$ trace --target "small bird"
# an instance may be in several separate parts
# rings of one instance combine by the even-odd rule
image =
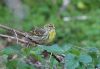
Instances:
[[[35,29],[31,31],[32,37],[33,40],[40,44],[49,44],[50,43],[55,39],[56,33],[54,24],[46,24],[46,26],[45,24],[43,28],[35,28]]]

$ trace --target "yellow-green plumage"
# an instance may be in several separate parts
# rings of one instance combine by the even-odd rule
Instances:
[[[56,34],[54,25],[52,24],[46,24],[43,28],[39,28],[32,31],[33,39],[35,41],[37,41],[37,43],[42,44],[48,44],[52,42],[55,38]]]
[[[49,33],[49,35],[48,42],[46,43],[48,43],[52,42],[55,38],[56,34],[55,30],[51,30]]]

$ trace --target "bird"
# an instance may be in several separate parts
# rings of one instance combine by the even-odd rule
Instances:
[[[31,31],[32,40],[39,44],[48,44],[54,41],[55,37],[56,37],[56,33],[54,24],[49,23],[49,24],[44,25],[44,27],[40,28],[36,28]]]

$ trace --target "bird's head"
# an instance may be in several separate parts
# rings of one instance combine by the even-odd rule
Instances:
[[[55,31],[55,27],[54,24],[47,24],[43,27],[46,29],[50,31],[50,30],[54,29]]]

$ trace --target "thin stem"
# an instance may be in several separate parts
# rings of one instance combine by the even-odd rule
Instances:
[[[27,33],[18,31],[14,29],[8,27],[0,24],[0,28],[7,30],[11,32],[16,32],[16,34],[26,37],[26,38],[31,40],[29,41],[37,44],[39,44],[39,42],[34,40],[35,39],[31,37],[33,36],[31,36]]]
[[[6,35],[0,34],[0,37],[13,39],[13,40],[17,40],[23,43],[27,43],[25,44],[29,43],[29,42],[22,39],[21,39],[14,37]]]

